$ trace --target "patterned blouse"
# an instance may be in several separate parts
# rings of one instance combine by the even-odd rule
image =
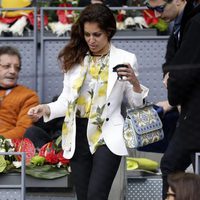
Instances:
[[[106,95],[108,80],[108,72],[109,54],[106,55],[101,57],[97,60],[96,61],[94,60],[98,58],[90,55],[89,57],[88,70],[86,75],[85,78],[84,83],[80,90],[79,96],[77,100],[77,109],[76,116],[82,118],[89,118],[92,123],[92,128],[90,129],[88,140],[89,138],[89,144],[93,146],[93,151],[95,151],[98,146],[104,144],[105,144],[103,139],[102,136],[102,126],[105,119],[101,117],[106,103]]]

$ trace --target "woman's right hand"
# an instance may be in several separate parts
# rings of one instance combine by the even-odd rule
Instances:
[[[165,113],[169,111],[173,108],[169,103],[167,99],[166,101],[161,101],[155,104],[158,106],[162,107],[164,112]]]
[[[44,104],[40,104],[40,105],[30,108],[27,114],[28,114],[29,117],[35,122],[39,120],[39,118],[40,118],[45,115],[49,116],[50,114],[50,109],[48,105]]]

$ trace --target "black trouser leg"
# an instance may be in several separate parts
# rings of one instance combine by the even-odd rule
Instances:
[[[82,158],[78,157],[73,157],[73,158],[70,163],[71,163],[72,174],[73,182],[74,184],[77,197],[78,200],[87,200],[88,187],[89,183],[90,175],[91,171],[92,163],[91,155],[88,155],[88,157],[86,156]]]
[[[116,155],[111,152],[106,145],[104,145],[99,147],[96,151],[93,156],[93,164],[88,190],[88,196],[87,200],[107,200],[109,195],[110,190],[114,179],[120,164],[121,158],[121,156]]]
[[[32,125],[34,126],[29,127],[26,131],[24,135],[24,138],[27,138],[31,140],[36,148],[40,148],[45,144],[53,140],[52,139],[51,137],[46,131],[39,127]]]
[[[164,155],[161,160],[161,169],[163,177],[163,200],[167,199],[166,198],[166,194],[168,189],[167,176],[171,173],[173,173],[179,171],[185,171],[187,168],[192,162],[191,158],[192,154],[193,153],[186,148],[188,147],[181,143],[182,140],[178,137],[175,134],[174,136],[170,142],[170,143]]]
[[[84,119],[76,118],[76,147],[74,155],[70,161],[71,168],[72,172],[72,176],[78,200],[87,200],[87,196],[89,180],[92,167],[92,156],[90,152],[86,134],[87,128],[88,119]]]
[[[121,161],[121,157],[114,154],[108,149],[106,145],[99,146],[95,153],[92,155],[90,152],[86,134],[87,124],[87,119],[77,119],[76,148],[75,153],[73,157],[70,162],[71,163],[72,175],[78,200],[107,200],[110,190],[113,181],[116,174]]]

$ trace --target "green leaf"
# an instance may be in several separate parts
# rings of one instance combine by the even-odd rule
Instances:
[[[34,165],[36,166],[40,166],[44,165],[45,159],[45,157],[37,155],[33,157],[32,157],[30,162]]]
[[[162,31],[166,31],[168,29],[168,25],[164,20],[160,19],[159,19],[158,23],[153,26],[158,29],[158,30],[162,32]]]
[[[0,173],[4,171],[6,169],[7,165],[6,160],[5,160],[3,155],[0,155]]]
[[[59,136],[56,140],[56,142],[55,142],[58,147],[60,145],[62,140],[62,136]]]
[[[0,134],[0,139],[4,140],[5,138],[1,135]]]
[[[38,166],[28,165],[30,166],[26,166],[26,174],[32,176],[36,178],[45,179],[54,179],[59,178],[65,176],[69,174],[68,170],[65,168],[57,168],[56,166],[48,165]]]

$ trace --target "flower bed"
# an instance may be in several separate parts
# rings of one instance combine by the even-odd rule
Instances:
[[[33,177],[41,179],[54,179],[69,175],[69,161],[62,156],[63,152],[59,145],[60,143],[60,139],[54,142],[50,142],[46,144],[37,152],[33,144],[30,140],[26,138],[21,140],[17,139],[9,140],[11,139],[6,139],[0,136],[0,152],[26,152],[26,174]],[[21,157],[14,155],[0,155],[0,173],[5,174],[12,172],[21,172]]]
[[[81,7],[77,9],[78,4],[78,0],[70,0],[48,1],[42,1],[38,2],[37,6],[37,10],[32,9],[29,10],[27,6],[31,7],[32,3],[30,0],[26,1],[29,4],[23,4],[23,1],[18,0],[13,5],[8,1],[4,0],[4,2],[2,5],[2,12],[0,12],[0,36],[31,36],[36,24],[38,30],[43,29],[47,35],[62,36],[70,36],[71,27],[75,23],[79,16],[82,9]],[[154,12],[145,7],[123,7],[112,10],[116,20],[117,30],[130,30],[135,29],[148,30],[149,28],[153,28],[161,32],[165,32],[168,28],[168,24],[163,21],[155,16]],[[10,8],[14,8],[18,10],[5,10]],[[36,22],[33,21],[36,19]],[[43,27],[40,26],[43,24]],[[42,9],[39,8],[42,7]]]

